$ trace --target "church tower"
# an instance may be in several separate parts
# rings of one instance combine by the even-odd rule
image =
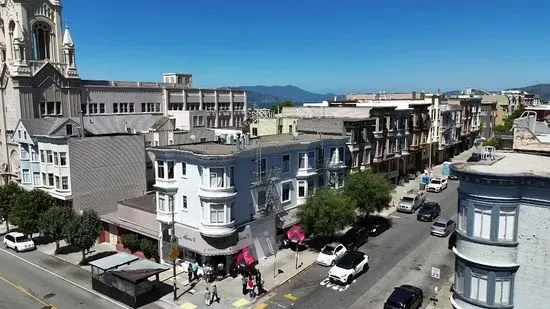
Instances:
[[[32,76],[46,62],[52,63],[66,78],[78,78],[75,63],[75,47],[67,28],[64,32],[62,25],[62,8],[60,0],[0,0],[0,7],[1,11],[0,18],[0,54],[1,60],[6,62],[11,67],[18,67],[12,71],[12,76]],[[64,39],[68,35],[70,45],[65,44]],[[22,38],[17,36],[22,34]]]

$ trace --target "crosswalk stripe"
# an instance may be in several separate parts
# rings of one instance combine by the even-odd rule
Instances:
[[[297,299],[297,297],[291,294],[285,294],[284,297],[292,301],[296,301]]]

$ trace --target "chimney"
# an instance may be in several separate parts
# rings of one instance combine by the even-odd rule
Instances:
[[[81,110],[79,113],[79,120],[80,124],[79,133],[79,138],[82,139],[83,139],[85,134],[84,133],[84,122],[83,113]]]

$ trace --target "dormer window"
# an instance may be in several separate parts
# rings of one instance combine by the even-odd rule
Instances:
[[[69,136],[73,135],[73,126],[72,124],[68,124],[65,126],[66,132],[66,134]]]

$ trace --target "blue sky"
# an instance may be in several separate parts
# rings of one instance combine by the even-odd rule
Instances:
[[[208,0],[120,1],[106,0],[84,1],[64,0],[64,18],[70,27],[77,50],[77,62],[82,78],[153,81],[160,80],[162,72],[192,72],[196,87],[255,85],[295,85],[310,91],[339,93],[366,91],[450,90],[475,86],[491,90],[547,82],[550,53],[550,1],[468,0],[398,0],[328,1],[322,0],[236,1]]]

